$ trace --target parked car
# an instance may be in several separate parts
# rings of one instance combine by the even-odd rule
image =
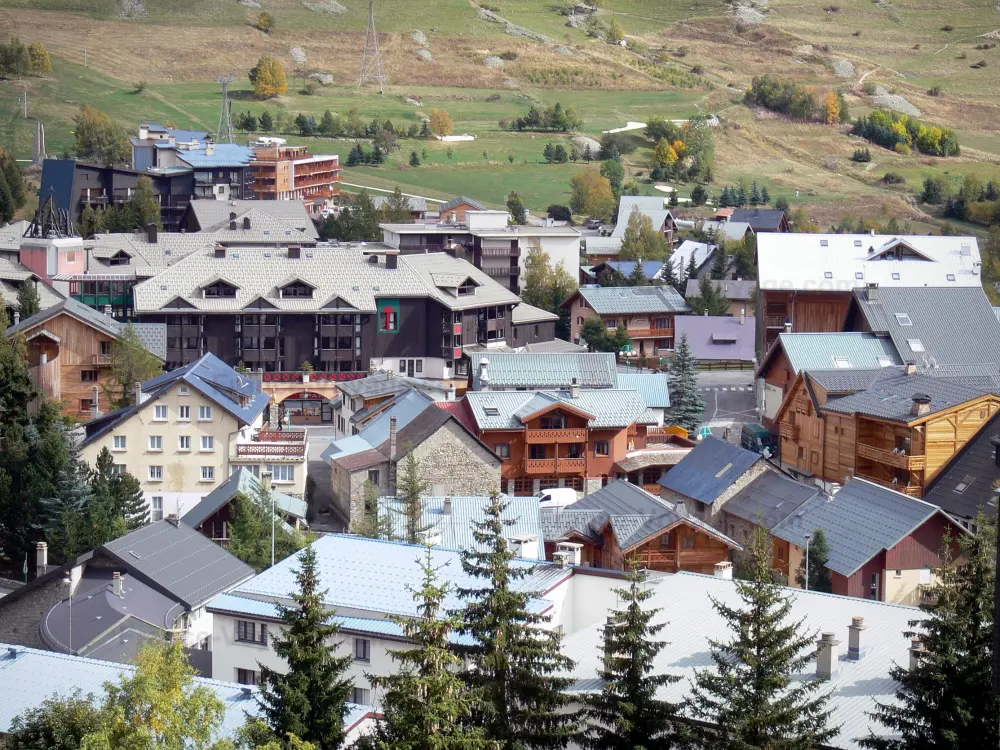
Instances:
[[[758,423],[744,424],[741,433],[741,447],[747,450],[769,456],[775,456],[778,452],[778,443],[777,436]]]
[[[561,488],[550,488],[541,490],[536,496],[539,500],[540,507],[545,508],[562,508],[571,505],[577,501],[578,497],[575,490],[567,487]]]
[[[586,221],[586,228],[592,230],[597,229],[601,226],[601,222],[599,219],[591,218]]]

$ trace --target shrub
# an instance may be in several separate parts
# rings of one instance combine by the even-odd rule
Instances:
[[[534,106],[530,107],[527,114],[514,120],[511,126],[514,130],[525,131],[552,130],[562,132],[577,130],[583,126],[583,122],[577,110],[572,107],[563,108],[560,102],[556,102],[555,104],[542,110]],[[500,121],[502,126],[504,121]]]
[[[705,71],[702,65],[698,64],[692,66],[691,71],[692,75],[703,75]]]
[[[275,20],[273,16],[266,12],[261,12],[257,17],[254,24],[256,28],[265,33],[269,33],[274,28]]]
[[[853,133],[881,147],[894,150],[898,153],[909,154],[914,146],[922,153],[935,156],[957,156],[960,152],[957,136],[953,130],[936,126],[929,126],[908,115],[882,110],[874,110],[870,115],[859,117],[854,124]]]
[[[871,161],[871,154],[869,149],[865,148],[856,148],[850,160],[859,163],[867,163]]]
[[[926,92],[930,96],[937,97],[941,95],[942,91],[941,86],[935,85]]]
[[[987,66],[987,62],[984,60],[980,60],[980,61],[970,66],[973,69],[979,69],[984,68]]]
[[[310,80],[306,84],[300,93],[304,95],[315,95],[317,90],[318,86],[317,82]]]
[[[619,155],[627,155],[632,153],[636,150],[638,145],[636,139],[630,136],[626,133],[607,133],[602,135],[600,142],[601,149],[600,156],[601,159],[614,158],[612,155],[615,151]]]
[[[749,106],[760,106],[772,111],[784,114],[796,119],[806,120],[813,119],[819,107],[812,95],[803,85],[792,82],[781,82],[768,75],[753,77],[751,85],[744,97],[744,102]]]
[[[905,177],[898,173],[892,172],[888,172],[883,175],[880,181],[887,185],[900,185],[906,183]]]
[[[506,61],[512,61],[518,59],[519,55],[517,51],[510,50],[502,52],[497,56]]]
[[[495,93],[487,96],[485,99],[486,102],[497,102],[501,101],[501,96]]]
[[[141,80],[136,82],[133,86],[133,94],[141,94],[145,90],[147,85],[145,80]]]
[[[572,221],[572,214],[569,208],[565,206],[557,204],[553,204],[548,207],[547,212],[548,217],[554,220],[561,221]]]
[[[954,27],[951,25],[946,25],[941,27],[941,31],[948,32],[954,31]]]
[[[875,82],[867,79],[863,85],[863,90],[865,94],[870,96],[875,94],[876,86]]]

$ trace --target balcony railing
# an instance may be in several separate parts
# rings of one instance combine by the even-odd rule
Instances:
[[[93,365],[101,367],[110,366],[111,362],[111,356],[108,354],[93,354]]]
[[[674,328],[630,328],[626,331],[631,338],[672,338],[674,335]]]
[[[359,379],[365,377],[370,373],[362,371],[348,372],[288,371],[280,372],[263,372],[261,380],[265,383],[293,383],[340,382]]]
[[[857,458],[864,458],[885,465],[910,471],[923,471],[926,465],[926,458],[922,455],[908,455],[858,443],[857,448]]]
[[[781,437],[790,440],[798,440],[800,433],[800,427],[787,422],[781,422],[779,425],[779,432]]]
[[[586,428],[563,428],[561,429],[530,429],[526,431],[526,443],[531,444],[581,443],[586,441],[587,433]]]
[[[282,457],[301,458],[305,456],[306,446],[297,444],[257,443],[238,443],[236,446],[236,455],[238,458],[247,457]]]
[[[255,437],[257,441],[264,442],[304,442],[306,438],[306,431],[286,431],[278,430],[262,429],[257,432]]]
[[[781,315],[767,315],[763,316],[764,320],[764,324],[766,328],[784,328],[787,316],[783,314]]]
[[[525,464],[525,469],[528,474],[548,474],[578,472],[584,472],[586,465],[586,459],[582,458],[570,458],[551,459],[526,459]]]
[[[866,475],[862,472],[856,472],[856,476],[866,480],[880,485],[905,495],[918,498],[922,497],[923,491],[923,487],[916,485],[905,485],[897,483],[895,484],[870,476]]]

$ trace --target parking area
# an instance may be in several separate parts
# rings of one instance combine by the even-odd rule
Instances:
[[[705,410],[702,423],[709,426],[715,436],[722,437],[725,433],[726,428],[730,428],[730,440],[738,443],[740,430],[743,424],[758,422],[752,371],[698,372],[698,385],[705,402]]]

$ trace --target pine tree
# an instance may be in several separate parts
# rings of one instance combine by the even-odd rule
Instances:
[[[346,676],[353,660],[350,655],[339,657],[334,655],[332,640],[339,634],[339,627],[330,623],[333,615],[324,605],[325,590],[320,591],[316,552],[310,545],[300,553],[296,573],[298,589],[292,596],[296,606],[276,605],[284,626],[283,634],[273,637],[273,650],[286,662],[287,671],[283,674],[261,664],[260,690],[257,697],[262,716],[276,737],[284,738],[291,733],[323,750],[338,750],[345,737],[343,722],[353,687],[352,681]]]
[[[35,282],[29,279],[22,282],[18,290],[18,310],[21,320],[25,320],[41,311],[41,302],[37,287]]]
[[[871,716],[888,730],[888,736],[871,735],[859,741],[862,746],[874,750],[959,750],[997,746],[1000,706],[992,689],[991,670],[993,651],[996,521],[981,514],[976,519],[979,533],[959,540],[959,548],[965,560],[953,561],[950,534],[944,539],[943,566],[938,572],[931,603],[921,604],[922,617],[909,623],[919,631],[903,634],[907,638],[919,637],[924,647],[919,664],[913,671],[899,665],[890,670],[890,678],[897,682],[896,701],[890,704],[879,704]]]
[[[817,529],[813,531],[810,541],[809,553],[808,590],[832,593],[832,584],[830,572],[826,567],[829,556],[829,547],[823,529]],[[805,563],[805,555],[796,573],[796,584],[805,587],[806,576]]]
[[[408,224],[413,223],[409,198],[403,195],[398,185],[386,201],[382,210],[383,214],[383,218],[386,223],[401,224]]]
[[[269,492],[259,486],[252,494],[237,492],[233,502],[233,515],[229,527],[229,552],[258,571],[263,571],[271,566],[271,535],[274,531],[274,558],[277,563],[305,546],[306,538],[299,532],[287,527],[272,506],[273,500]]]
[[[381,703],[382,716],[373,735],[364,738],[356,746],[358,750],[490,750],[496,746],[486,740],[482,729],[468,726],[478,711],[478,704],[456,672],[462,662],[450,647],[449,636],[461,625],[461,617],[442,614],[442,604],[450,590],[448,584],[440,584],[429,546],[422,561],[423,579],[421,588],[412,592],[418,608],[417,618],[393,618],[403,629],[405,638],[415,644],[412,648],[388,651],[398,668],[393,675],[370,677],[373,688],[384,690]]]
[[[710,273],[711,278],[717,280],[721,280],[725,278],[727,267],[727,250],[725,242],[722,237],[718,237],[716,246],[713,255],[713,264]]]
[[[653,673],[655,659],[667,642],[654,640],[667,623],[652,623],[661,609],[644,609],[644,603],[653,596],[653,590],[647,586],[648,572],[633,564],[628,575],[629,587],[614,590],[622,605],[610,614],[613,624],[609,621],[603,632],[602,668],[597,672],[603,683],[601,692],[586,697],[588,726],[584,745],[591,750],[667,750],[673,746],[677,730],[675,719],[680,709],[679,705],[657,699],[656,691],[681,679],[677,676]]]
[[[268,133],[272,131],[274,127],[274,122],[272,116],[269,111],[265,110],[260,116],[259,123],[261,131],[265,133]]]
[[[419,535],[424,529],[422,507],[422,497],[431,486],[422,479],[420,471],[420,462],[412,450],[407,451],[403,475],[398,484],[397,495],[403,506],[399,512],[404,516],[405,541],[410,544],[415,544],[419,542]]]
[[[524,225],[527,221],[527,214],[522,200],[519,194],[512,190],[507,196],[505,204],[510,216],[511,223],[515,225]]]
[[[648,285],[649,281],[644,271],[641,260],[637,259],[634,264],[633,268],[628,278],[629,285],[634,286],[644,286]]]
[[[770,205],[770,195],[768,190],[766,186],[762,186],[760,190],[760,203],[764,205]]]
[[[755,179],[752,184],[752,185],[749,197],[749,203],[753,206],[759,205],[762,201],[760,190],[757,180]]]
[[[126,531],[130,532],[138,529],[148,524],[150,519],[148,507],[143,495],[140,483],[136,477],[126,471],[117,477],[116,493],[120,510],[125,521]]]
[[[744,185],[738,185],[735,191],[735,195],[733,197],[733,205],[737,207],[746,207],[748,200]]]
[[[416,151],[412,151],[409,160],[409,165],[412,167],[416,167],[420,166],[420,160],[419,156]]]
[[[136,189],[129,203],[130,212],[134,220],[134,227],[144,229],[152,224],[162,229],[160,205],[154,191],[152,182],[150,177],[144,175],[139,177]]]
[[[803,621],[790,621],[791,597],[774,581],[771,566],[773,543],[769,534],[758,526],[746,554],[750,580],[735,581],[741,605],[732,606],[713,598],[713,607],[732,632],[731,641],[710,641],[710,653],[716,668],[697,671],[690,701],[690,711],[694,718],[709,725],[701,734],[702,746],[722,750],[744,750],[748,748],[787,748],[791,750],[806,750],[825,743],[838,731],[827,726],[830,714],[828,707],[829,693],[821,692],[825,682],[817,680],[793,680],[815,656],[814,638],[802,632]]]
[[[17,209],[23,207],[26,201],[27,196],[23,172],[11,153],[6,151],[0,146],[0,169],[2,169],[3,175],[9,189],[14,208]]]
[[[671,396],[671,405],[668,416],[672,423],[685,428],[691,433],[696,431],[702,420],[705,404],[698,388],[696,376],[696,366],[686,335],[682,335],[676,346],[674,357],[669,372],[669,392]]]
[[[514,522],[503,518],[507,505],[495,489],[482,522],[473,522],[476,549],[461,552],[463,572],[481,583],[478,587],[459,589],[457,593],[464,603],[462,632],[472,637],[472,643],[455,647],[468,666],[463,675],[466,682],[481,698],[484,704],[472,721],[502,750],[564,748],[577,731],[577,715],[563,711],[568,702],[564,692],[573,681],[556,675],[572,669],[574,663],[559,651],[561,634],[540,628],[550,618],[530,611],[529,604],[539,593],[519,590],[516,583],[530,575],[532,568],[522,564],[514,565],[515,554],[509,548],[505,529]]]
[[[698,315],[721,316],[726,315],[729,310],[729,304],[712,278],[705,276],[699,280],[699,296],[691,300],[692,311]]]

